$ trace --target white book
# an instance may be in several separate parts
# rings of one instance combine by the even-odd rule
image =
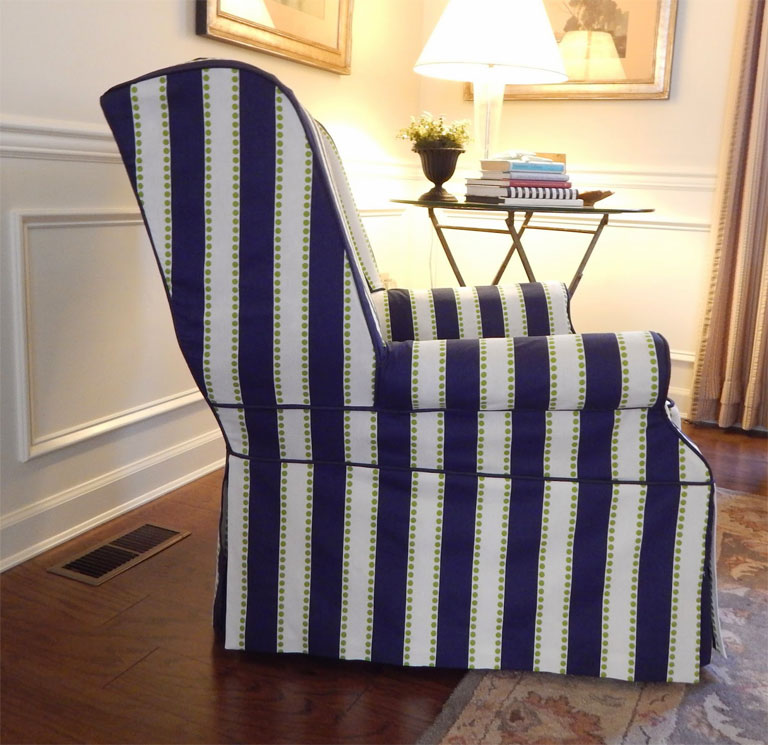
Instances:
[[[482,197],[476,202],[490,205],[496,205],[526,208],[541,208],[550,207],[554,208],[567,207],[584,207],[583,199],[526,199],[508,198],[500,197],[496,199],[486,197]],[[474,201],[471,195],[467,195],[466,201],[471,203]]]

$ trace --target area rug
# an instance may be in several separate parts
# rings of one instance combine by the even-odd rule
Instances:
[[[472,671],[465,676],[433,725],[419,738],[420,745],[509,745],[611,745],[645,743],[652,745],[694,745],[698,743],[716,743],[720,745],[765,745],[768,740],[768,503],[766,497],[718,490],[718,579],[722,627],[728,660],[713,652],[713,662],[703,670],[700,684],[637,683],[550,674],[506,671],[494,672]]]

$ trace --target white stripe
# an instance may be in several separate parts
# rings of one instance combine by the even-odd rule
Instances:
[[[459,322],[460,338],[469,338],[476,339],[482,337],[482,328],[479,309],[477,291],[475,287],[460,287],[454,288],[454,292],[457,308]]]
[[[503,624],[503,594],[500,589],[506,558],[509,496],[508,491],[509,482],[503,479],[478,477],[478,498],[476,508],[472,601],[468,666],[480,668],[499,668],[501,661],[501,635]]]
[[[166,200],[166,185],[170,189],[170,182],[166,178],[165,148],[171,149],[164,143],[164,119],[167,115],[167,107],[164,115],[161,106],[161,77],[140,82],[132,86],[132,95],[138,95],[138,102],[134,102],[134,126],[137,137],[136,151],[137,177],[137,188],[157,256],[164,271],[166,282],[170,290],[170,259],[166,267],[166,232],[170,239],[170,230],[166,231]],[[133,94],[133,88],[138,92]],[[138,104],[138,113],[135,108]]]
[[[679,682],[697,682],[699,675],[699,652],[700,634],[693,631],[700,629],[700,602],[701,579],[704,568],[704,529],[706,518],[707,499],[690,498],[697,490],[691,487],[681,486],[680,509],[677,519],[673,589],[671,600],[671,628],[668,667],[668,680]],[[700,491],[695,497],[703,496]]]
[[[480,379],[481,393],[480,404],[482,409],[490,410],[509,409],[513,408],[515,395],[514,376],[514,343],[512,338],[488,338],[479,340],[481,360],[485,361],[486,367],[480,369]]]
[[[414,409],[425,408],[445,408],[445,355],[446,345],[445,340],[433,340],[431,341],[413,343],[412,369],[412,405]]]
[[[275,103],[282,108],[282,127],[278,126],[278,140],[283,150],[281,179],[279,225],[276,225],[276,259],[279,263],[279,283],[276,279],[275,312],[276,353],[274,363],[277,403],[309,404],[309,390],[306,367],[301,358],[308,354],[306,331],[301,325],[307,322],[307,299],[303,290],[307,280],[301,275],[307,270],[301,265],[309,259],[304,247],[305,216],[306,138],[297,114],[290,102],[278,92]]]
[[[608,624],[608,630],[604,630],[603,651],[604,675],[625,680],[634,678],[634,654],[632,650],[636,641],[636,575],[634,569],[635,554],[638,548],[637,523],[645,497],[646,487],[638,485],[621,484],[614,486],[611,512],[613,533],[609,534],[607,560],[611,562],[611,567],[608,599],[604,598],[604,609],[603,624]]]
[[[577,499],[573,483],[554,481],[548,483],[543,519],[547,519],[542,528],[542,538],[547,544],[541,548],[539,571],[544,574],[539,580],[539,593],[537,607],[537,617],[540,621],[536,641],[541,647],[537,649],[537,664],[535,669],[551,672],[565,673],[567,659],[563,655],[567,653],[567,627],[564,623],[564,615],[569,609],[571,582],[571,555],[573,527],[570,523]]]
[[[621,404],[623,408],[646,407],[654,404],[658,393],[658,365],[655,348],[651,335],[646,332],[628,332],[617,334],[617,338],[622,341],[626,349],[626,357],[622,355],[626,362],[622,367],[622,372],[626,376],[627,365],[629,370],[629,391],[623,395]],[[656,377],[656,381],[652,381],[652,377]]]
[[[644,450],[640,451],[637,444],[641,443],[645,448],[646,433],[647,411],[639,409],[616,411],[613,435],[616,449],[613,455],[612,462],[613,478],[619,480],[639,480],[644,476],[645,460]]]
[[[441,469],[443,465],[444,441],[444,412],[421,412],[411,414],[410,418],[411,442],[411,468]]]
[[[480,411],[478,415],[478,452],[477,468],[478,472],[490,474],[508,474],[510,462],[512,429],[512,419],[511,412],[505,411]]]
[[[392,341],[391,324],[387,290],[380,290],[375,292],[371,293],[371,297],[377,318],[382,329],[384,341],[388,342]]]
[[[247,557],[248,544],[246,535],[248,528],[248,520],[247,513],[250,497],[248,484],[250,480],[249,472],[250,462],[244,459],[230,456],[228,460],[228,476],[226,496],[227,544],[227,580],[225,634],[225,645],[227,649],[242,649],[245,645],[244,631],[245,613],[247,609],[248,564]]]
[[[348,260],[345,256],[344,266],[345,276],[345,337],[345,385],[344,396],[345,406],[373,406],[376,367],[375,354],[371,338],[363,313],[357,290],[352,277],[352,270]]]
[[[414,332],[414,339],[423,340],[430,340],[436,338],[436,325],[433,293],[429,290],[411,290],[410,293]]]
[[[349,467],[347,471],[347,491],[345,513],[343,584],[341,604],[341,627],[340,656],[345,659],[370,659],[373,627],[374,567],[376,551],[376,522],[378,506],[378,471],[374,469]]]
[[[307,409],[281,409],[278,413],[280,424],[280,459],[305,460],[312,460],[311,429],[311,412]]]
[[[309,464],[283,463],[281,471],[281,545],[279,571],[277,651],[288,652],[306,652],[308,648],[308,622],[305,617],[309,611],[309,595],[311,576],[310,566],[312,495],[313,465]]]
[[[442,511],[444,480],[443,474],[413,472],[411,490],[411,518],[409,534],[409,547],[403,663],[410,665],[434,665],[436,660],[437,621],[433,618],[438,612],[438,589],[434,585],[439,580],[440,546],[442,527]]]
[[[217,407],[216,411],[220,424],[225,433],[230,446],[233,452],[241,454],[248,454],[248,440],[247,431],[244,425],[244,414],[243,410],[229,407],[223,408]]]
[[[568,308],[567,291],[564,285],[560,282],[546,282],[549,291],[547,296],[551,299],[550,314],[553,319],[553,326],[550,330],[550,334],[573,334],[568,316]]]
[[[550,355],[550,409],[570,409],[583,407],[583,396],[579,393],[584,387],[585,368],[579,368],[579,351],[577,347],[575,334],[561,334],[547,337]]]
[[[523,336],[527,336],[527,317],[524,310],[524,303],[521,290],[519,284],[514,284],[510,285],[499,285],[498,290],[502,305],[505,324],[505,337]]]
[[[208,103],[205,120],[209,132],[206,156],[210,158],[207,169],[206,187],[210,194],[210,217],[205,237],[212,247],[207,253],[211,271],[207,285],[213,300],[210,312],[210,351],[212,390],[215,399],[221,402],[237,402],[241,398],[236,392],[238,385],[233,373],[232,356],[237,344],[237,319],[233,318],[233,313],[237,314],[238,291],[233,288],[233,254],[237,253],[239,219],[235,214],[234,196],[237,178],[233,170],[233,151],[237,146],[238,138],[233,117],[233,100],[237,100],[233,92],[232,71],[227,68],[213,68],[208,71]]]
[[[348,461],[355,463],[376,464],[378,459],[377,442],[377,416],[375,412],[353,410],[345,412],[345,421],[346,457]]]

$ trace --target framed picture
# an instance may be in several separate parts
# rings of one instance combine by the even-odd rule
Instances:
[[[197,0],[197,34],[251,48],[343,74],[350,74],[352,0]]]
[[[652,99],[669,97],[677,0],[543,0],[569,77],[563,84],[506,86],[505,100],[518,99]],[[465,98],[472,98],[469,83],[465,89]]]

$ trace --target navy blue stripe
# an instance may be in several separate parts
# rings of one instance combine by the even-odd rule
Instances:
[[[240,333],[239,362],[242,397],[245,404],[275,406],[273,365],[273,283],[275,148],[274,85],[261,77],[240,73],[240,146],[242,167],[240,171]]]
[[[551,333],[550,326],[550,322],[546,296],[543,287],[539,282],[534,283],[522,283],[520,285],[525,305],[527,320],[527,332],[528,336],[537,336],[548,335]]]
[[[497,286],[483,286],[476,288],[478,295],[480,310],[482,321],[482,336],[486,338],[495,337],[504,337],[506,336],[502,303]]]
[[[538,563],[544,482],[512,481],[507,553],[506,559],[502,657],[501,664],[504,668],[531,670],[533,665],[535,626],[538,586]]]
[[[468,658],[472,586],[472,576],[477,483],[475,476],[449,474],[445,476],[438,613],[437,653],[436,665],[450,667],[466,667]]]
[[[198,386],[205,392],[202,364],[204,339],[204,304],[205,220],[204,122],[202,100],[202,76],[200,70],[191,70],[168,75],[167,84],[171,150],[172,203],[172,278],[173,294],[171,303],[175,327],[180,346]]]
[[[706,665],[710,663],[714,637],[714,632],[712,620],[712,608],[713,604],[712,591],[712,575],[710,569],[712,565],[712,537],[714,526],[714,504],[712,491],[710,491],[708,510],[705,555],[705,569],[701,595],[701,612],[700,665]]]
[[[280,452],[277,419],[277,409],[255,409],[249,408],[244,410],[248,437],[248,454],[263,459],[280,459]]]
[[[514,337],[515,370],[515,409],[528,409],[545,410],[549,407],[550,389],[550,368],[549,353],[546,338]]]
[[[314,467],[312,507],[312,555],[309,622],[309,654],[338,657],[340,636],[340,601],[342,590],[345,494],[346,488],[346,468],[341,465],[318,465]]]
[[[569,615],[567,673],[572,674],[599,676],[602,642],[602,610],[608,526],[612,496],[612,484],[580,483],[571,572],[572,580]]]
[[[645,680],[666,680],[672,584],[671,568],[673,564],[680,490],[674,483],[679,478],[678,435],[668,420],[665,412],[653,410],[648,412],[646,472],[649,483],[644,513],[643,539],[640,556],[637,618],[636,677]],[[657,485],[653,482],[671,482],[672,485]]]
[[[376,394],[376,400],[377,406],[391,409],[408,410],[412,409],[411,390],[411,376],[413,341],[406,341],[389,344],[388,353],[377,367]]]
[[[406,599],[409,530],[410,521],[411,473],[381,469],[380,473],[375,570],[376,578],[374,593],[374,615],[372,647],[372,658],[380,662],[402,664]]]
[[[126,85],[118,88],[113,88],[101,97],[101,105],[117,144],[134,192],[136,192],[135,165],[135,143],[132,104],[130,98],[130,86]]]
[[[612,477],[612,461],[611,452],[612,438],[615,416],[615,411],[580,411],[578,463],[578,475],[580,479],[591,480],[603,480],[610,481]]]
[[[437,331],[437,339],[455,339],[460,338],[460,334],[455,294],[453,290],[449,288],[436,288],[431,291],[434,300]]]
[[[621,401],[622,372],[617,338],[614,334],[586,334],[582,337],[584,345],[586,372],[586,387],[585,408],[599,408],[616,409]]]
[[[414,339],[414,325],[410,300],[410,295],[407,290],[401,289],[387,290],[390,315],[390,321],[392,341],[405,341]]]
[[[479,343],[476,339],[447,340],[446,347],[446,406],[467,409],[474,411],[479,409],[480,396]]]
[[[542,411],[513,411],[512,417],[511,471],[514,475],[541,477],[543,473],[543,464],[546,427],[546,413]]]
[[[378,464],[383,467],[403,468],[410,469],[410,413],[406,412],[379,412],[377,419],[377,440]]]
[[[277,621],[280,519],[281,506],[280,499],[281,466],[279,462],[264,462],[250,461],[250,491],[248,501],[248,594],[246,634],[246,648],[259,651],[275,651],[277,642]],[[243,498],[234,493],[230,498],[236,502]],[[241,561],[241,557],[230,557],[230,561]]]
[[[344,263],[343,238],[338,231],[338,225],[326,186],[317,170],[321,166],[315,158],[311,212],[310,257],[309,264],[309,381],[311,402],[315,405],[339,406],[344,404],[344,325],[351,324],[350,319],[344,319]],[[350,286],[350,291],[355,298],[354,289]]]
[[[444,470],[471,474],[477,471],[478,415],[476,411],[454,411],[444,412]]]

